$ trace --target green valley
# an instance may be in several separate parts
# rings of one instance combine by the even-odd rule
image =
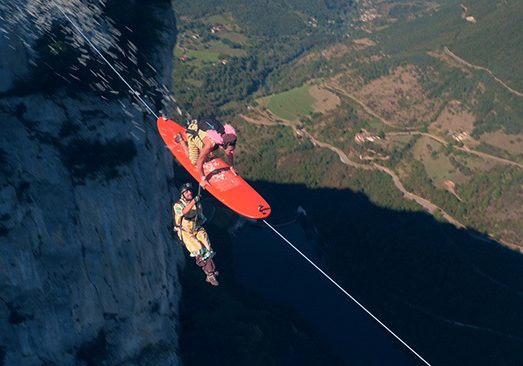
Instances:
[[[274,180],[280,182],[303,182],[312,187],[325,185],[363,191],[374,201],[389,207],[408,209],[426,209],[437,217],[483,232],[513,248],[521,248],[523,235],[523,86],[522,75],[523,5],[520,1],[366,1],[348,6],[342,2],[328,2],[331,6],[317,6],[312,2],[303,2],[299,12],[295,2],[270,1],[268,6],[278,10],[276,18],[254,17],[259,2],[250,7],[224,2],[215,10],[199,0],[180,8],[180,31],[174,78],[175,90],[180,102],[196,115],[217,114],[236,123],[246,144],[239,144],[238,160],[248,178]],[[351,163],[340,163],[334,149],[339,149]],[[285,18],[285,30],[278,29]],[[427,199],[432,205],[420,204]],[[178,53],[185,46],[186,54]]]

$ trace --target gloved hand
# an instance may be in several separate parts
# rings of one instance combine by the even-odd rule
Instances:
[[[200,200],[200,196],[195,196],[193,199],[195,203],[198,203]]]

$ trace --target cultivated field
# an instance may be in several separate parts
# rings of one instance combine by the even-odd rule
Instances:
[[[282,93],[274,95],[269,99],[267,106],[276,116],[286,120],[295,121],[308,115],[313,112],[313,107],[314,99],[309,92],[310,87],[306,85],[301,87],[292,89]]]

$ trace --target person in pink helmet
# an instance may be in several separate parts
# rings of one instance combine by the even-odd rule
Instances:
[[[224,151],[229,165],[230,165],[232,172],[236,174],[234,167],[234,155],[237,138],[236,130],[229,124],[222,125],[220,122],[212,118],[205,118],[198,120],[193,120],[186,129],[187,141],[187,154],[192,164],[195,164],[200,174],[200,184],[204,189],[208,184],[206,177],[203,170],[203,164],[207,161],[214,151],[220,149]],[[177,142],[183,141],[180,136],[177,136]]]

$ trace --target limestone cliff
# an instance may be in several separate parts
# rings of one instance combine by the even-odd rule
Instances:
[[[92,67],[96,55],[90,50],[83,50],[85,68],[67,53],[75,52],[66,46],[48,56],[47,41],[62,42],[54,32],[59,28],[49,27],[48,33],[35,31],[31,38],[21,32],[31,32],[31,27],[4,27],[0,42],[0,365],[87,364],[177,364],[179,282],[178,271],[185,255],[170,233],[171,222],[170,207],[173,191],[169,184],[173,175],[172,160],[156,132],[154,117],[133,108],[133,101],[121,83],[113,84],[112,96],[106,92],[81,87],[99,82],[99,76],[109,74]],[[116,17],[113,25],[130,28],[129,21],[147,15],[159,29],[138,45],[136,55],[148,54],[149,71],[154,70],[156,81],[169,85],[172,50],[175,38],[174,16],[169,1],[109,1],[98,16],[118,8],[124,9],[126,17]],[[30,9],[37,1],[18,1],[21,8]]]

